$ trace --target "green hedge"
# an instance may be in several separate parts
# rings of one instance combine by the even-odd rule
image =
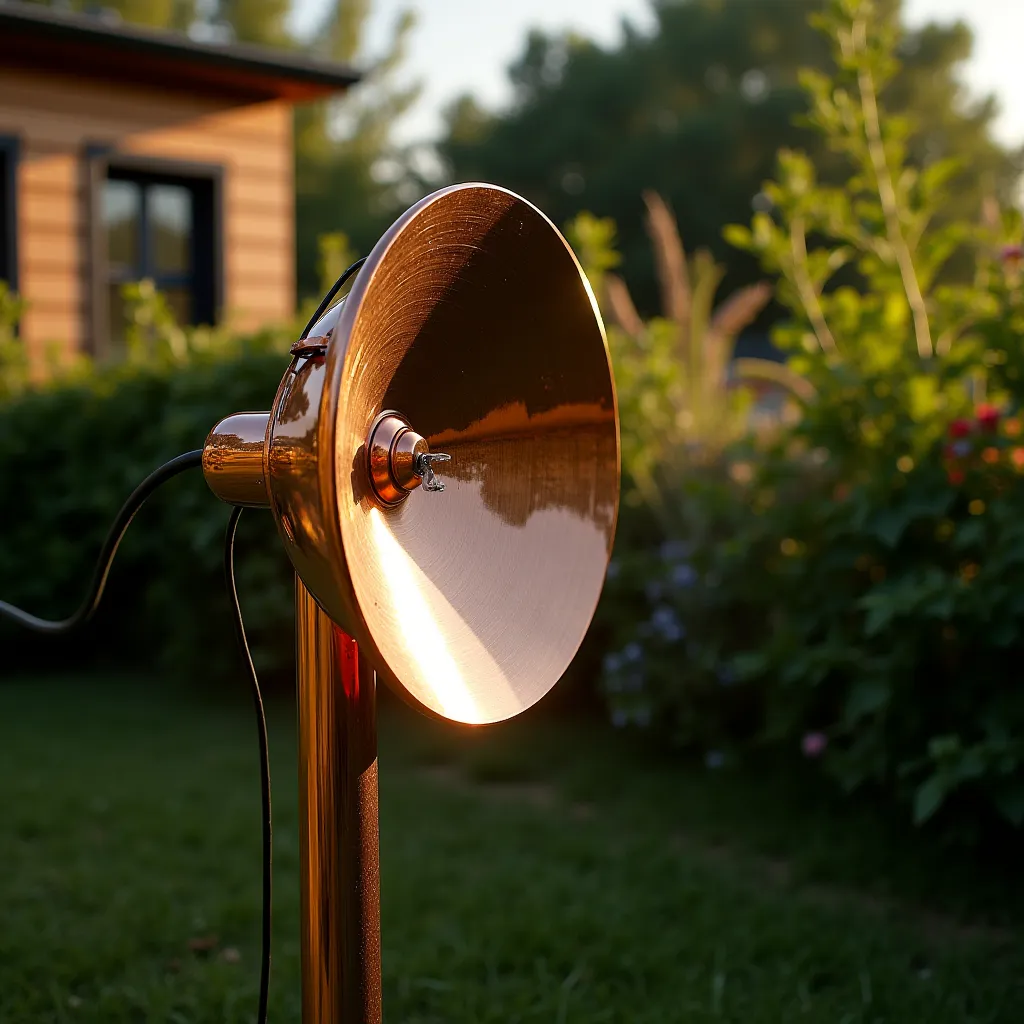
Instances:
[[[146,475],[169,458],[201,446],[213,424],[231,412],[269,408],[287,361],[291,330],[240,339],[223,332],[179,331],[150,285],[131,286],[132,325],[126,362],[102,368],[88,364],[42,388],[26,388],[21,372],[6,376],[14,384],[0,401],[0,557],[0,597],[45,617],[63,617],[74,611],[84,594],[100,545],[119,506]],[[91,625],[68,638],[41,638],[0,620],[5,670],[95,666],[156,669],[205,688],[240,670],[222,573],[223,540],[229,509],[211,494],[197,469],[173,479],[152,496],[131,526],[118,553],[102,608]],[[237,559],[240,597],[256,665],[263,679],[288,684],[293,676],[293,575],[269,514],[253,510],[240,520]],[[606,630],[595,630],[553,699],[562,705],[592,698],[604,651]]]
[[[150,359],[86,371],[42,389],[23,391],[0,406],[0,596],[38,614],[58,617],[72,613],[84,594],[98,549],[117,509],[142,478],[171,456],[200,447],[214,422],[239,409],[268,409],[288,358],[284,335],[266,334],[193,352],[185,359]],[[114,565],[108,598],[93,625],[65,641],[44,638],[1,624],[5,668],[65,664],[143,665],[208,682],[237,667],[221,568],[223,534],[229,510],[209,492],[197,470],[171,481],[151,498],[130,528]],[[292,578],[268,515],[255,512],[243,516],[239,529],[240,590],[259,668],[267,672],[285,670],[291,651]]]

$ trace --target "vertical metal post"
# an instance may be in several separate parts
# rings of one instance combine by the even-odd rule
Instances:
[[[381,1006],[378,802],[375,676],[353,640],[331,621],[296,577],[301,928],[302,1024],[381,1024]]]

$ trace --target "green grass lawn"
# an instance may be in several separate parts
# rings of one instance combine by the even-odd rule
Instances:
[[[534,716],[491,730],[456,729],[421,720],[388,703],[381,725],[381,840],[385,1019],[390,1022],[849,1022],[1024,1021],[1024,893],[1012,864],[981,864],[883,820],[869,808],[838,804],[826,790],[757,770],[711,772],[644,748],[642,743],[595,725]],[[210,702],[154,682],[83,679],[6,682],[0,686],[0,1022],[249,1022],[256,1013],[259,859],[256,741],[243,683],[232,696]],[[271,1020],[299,1021],[294,720],[286,702],[270,706],[275,791],[275,938]]]

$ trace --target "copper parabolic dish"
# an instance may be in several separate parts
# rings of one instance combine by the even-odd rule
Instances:
[[[604,332],[589,285],[567,243],[548,219],[524,199],[495,186],[457,185],[429,196],[406,213],[378,243],[355,282],[334,331],[320,416],[322,451],[333,450],[340,538],[356,604],[383,675],[416,703],[441,716],[467,723],[491,723],[513,716],[539,700],[563,674],[585,634],[601,591],[613,539],[619,492],[618,430],[615,399]],[[449,452],[452,461],[437,468],[445,492],[414,491],[396,508],[381,507],[370,493],[364,463],[368,428],[383,408],[400,411],[435,451]]]

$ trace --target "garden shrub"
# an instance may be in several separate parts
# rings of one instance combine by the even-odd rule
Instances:
[[[285,365],[291,331],[270,331],[244,338],[202,329],[179,331],[159,298],[145,283],[135,287],[128,359],[112,366],[80,366],[43,386],[19,388],[0,407],[0,596],[37,614],[61,618],[73,612],[84,595],[100,545],[117,509],[142,478],[170,457],[201,446],[213,423],[232,411],[269,408]],[[205,683],[238,668],[222,572],[222,542],[229,509],[212,496],[197,470],[175,478],[149,500],[129,530],[115,560],[107,600],[93,625],[66,639],[42,638],[1,622],[5,673],[20,667],[93,664],[156,667]],[[283,670],[291,656],[292,573],[274,536],[270,515],[244,515],[239,526],[239,588],[258,666],[265,671]]]
[[[914,802],[915,818],[925,821],[951,792],[978,792],[1015,825],[1024,820],[1024,707],[1016,667],[1024,653],[1024,453],[1018,417],[998,417],[983,406],[977,419],[953,421],[956,438],[915,465],[886,463],[853,484],[836,463],[781,452],[757,453],[760,466],[733,452],[733,479],[723,470],[691,472],[677,494],[681,529],[655,549],[628,548],[617,555],[605,615],[619,626],[618,644],[606,660],[606,683],[616,722],[666,728],[676,741],[702,749],[712,759],[739,755],[748,744],[811,748],[846,790],[873,783]]]
[[[730,228],[731,241],[758,254],[779,280],[779,299],[788,312],[773,337],[809,390],[794,389],[799,422],[732,444],[714,461],[678,450],[660,466],[664,540],[658,548],[619,546],[603,612],[618,634],[605,663],[605,685],[616,722],[666,730],[676,741],[702,749],[713,766],[755,745],[803,751],[848,790],[871,786],[908,802],[917,823],[968,805],[1024,825],[1024,698],[1016,668],[1024,654],[1024,444],[1019,413],[1024,395],[1024,312],[1020,278],[1019,217],[989,215],[977,224],[942,223],[944,187],[956,164],[954,160],[914,169],[904,155],[908,124],[885,116],[884,87],[896,68],[897,24],[864,0],[835,0],[819,21],[834,45],[835,75],[806,75],[813,123],[848,167],[848,179],[835,188],[821,184],[805,156],[784,152],[751,228]],[[950,269],[952,257],[976,267],[974,280],[959,280]]]

